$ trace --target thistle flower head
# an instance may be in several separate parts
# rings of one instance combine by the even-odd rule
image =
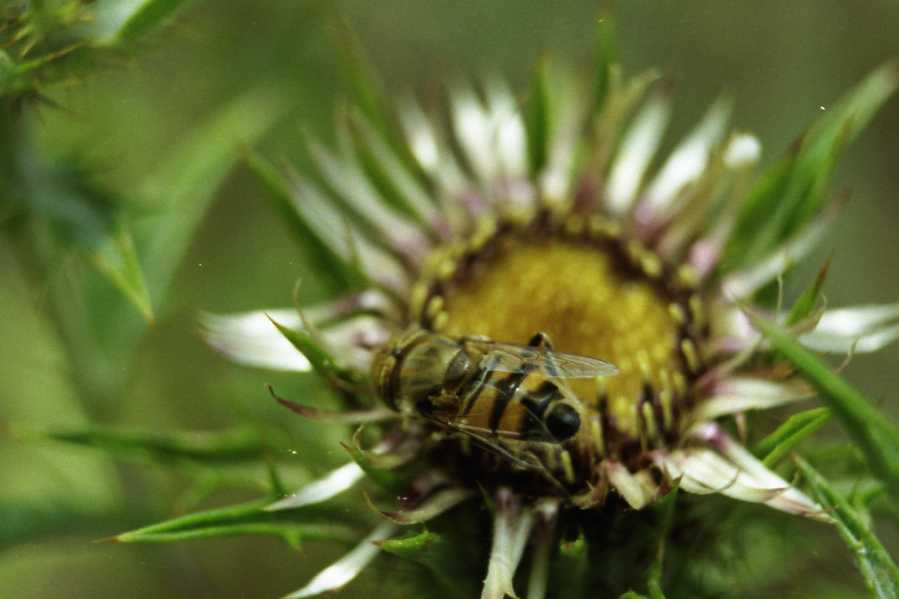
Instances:
[[[627,79],[605,55],[590,86],[559,70],[543,64],[524,103],[499,79],[488,79],[476,89],[459,84],[448,91],[448,125],[407,97],[392,111],[370,104],[340,114],[336,149],[308,140],[315,169],[283,178],[258,155],[250,160],[332,278],[354,289],[346,296],[324,305],[204,317],[206,339],[222,352],[247,365],[299,371],[315,369],[346,399],[347,412],[334,414],[281,399],[304,416],[365,424],[379,435],[374,448],[350,447],[355,461],[269,507],[273,510],[291,509],[326,500],[362,481],[366,471],[380,487],[402,495],[398,506],[376,495],[371,500],[387,519],[362,545],[290,597],[304,597],[342,586],[375,555],[373,541],[385,547],[396,526],[418,524],[487,497],[494,521],[482,597],[514,596],[516,568],[530,546],[529,597],[544,597],[549,562],[564,523],[567,535],[596,535],[595,513],[638,511],[661,501],[676,488],[690,494],[718,494],[818,520],[830,518],[822,507],[773,471],[738,441],[746,412],[797,402],[813,394],[763,339],[752,318],[780,321],[809,348],[828,352],[873,351],[899,336],[897,306],[819,310],[815,298],[790,310],[753,301],[819,241],[838,207],[824,192],[828,161],[868,116],[856,91],[830,121],[824,120],[782,164],[754,183],[761,149],[754,135],[729,129],[730,101],[717,100],[691,132],[664,157],[658,154],[671,111],[670,89],[652,73]],[[509,367],[499,383],[483,360],[472,367],[483,380],[469,384],[467,393],[447,394],[451,360],[467,338],[526,348],[540,332],[543,340],[531,350],[541,356],[580,356],[612,363],[616,374],[559,381],[578,408],[554,442],[515,439],[510,404],[529,401],[518,418],[540,419],[552,400],[539,404],[541,385],[555,377]],[[886,68],[873,74],[860,88],[881,97],[897,85],[895,72]],[[414,369],[404,362],[422,335],[445,343]],[[452,397],[453,418],[432,414]],[[427,384],[434,387],[418,396],[406,390]]]

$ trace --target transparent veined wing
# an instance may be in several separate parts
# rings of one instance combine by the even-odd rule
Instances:
[[[595,358],[546,350],[539,348],[522,346],[475,339],[468,339],[465,343],[478,349],[485,354],[481,364],[483,368],[494,371],[514,373],[537,372],[549,377],[565,379],[587,379],[602,376],[613,376],[619,372],[613,364]]]

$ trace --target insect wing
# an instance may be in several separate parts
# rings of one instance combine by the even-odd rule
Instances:
[[[617,374],[618,370],[614,365],[601,360],[584,356],[555,352],[529,347],[483,341],[468,341],[485,353],[482,364],[485,369],[496,371],[513,373],[538,372],[549,377],[565,379],[587,379],[599,376],[611,376]]]
[[[599,376],[615,376],[619,370],[611,363],[590,357],[570,354],[550,352],[543,352],[547,364],[554,368],[555,374],[548,372],[546,374],[560,378],[595,378]]]

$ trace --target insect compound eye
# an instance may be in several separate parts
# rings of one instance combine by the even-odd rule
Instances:
[[[557,404],[547,416],[545,422],[548,430],[558,442],[564,441],[575,435],[578,431],[580,427],[580,417],[576,409],[569,405],[565,404]]]
[[[444,377],[444,386],[452,386],[460,384],[468,372],[472,363],[470,358],[465,350],[459,350],[451,360],[446,370]]]

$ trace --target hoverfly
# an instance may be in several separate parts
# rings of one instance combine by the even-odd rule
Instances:
[[[411,329],[397,336],[376,355],[372,367],[372,379],[377,394],[391,408],[401,413],[421,417],[449,429],[475,436],[541,443],[561,443],[575,436],[581,426],[581,403],[565,383],[565,379],[582,379],[613,375],[618,371],[612,364],[593,358],[554,352],[546,334],[536,333],[527,346],[499,343],[480,337],[455,338],[421,329]]]

